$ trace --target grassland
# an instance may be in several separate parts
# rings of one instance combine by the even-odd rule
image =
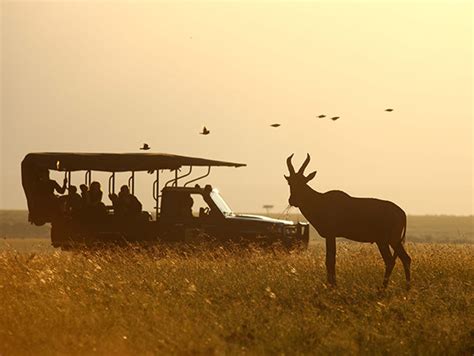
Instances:
[[[49,245],[49,226],[37,227],[28,225],[25,211],[0,211],[0,354],[276,354],[472,354],[474,350],[474,258],[474,217],[432,216],[408,216],[407,249],[413,259],[413,282],[411,291],[405,291],[402,269],[398,261],[388,290],[379,289],[383,273],[382,261],[375,245],[338,242],[337,260],[338,288],[328,288],[325,283],[324,244],[312,229],[310,249],[306,253],[288,254],[279,252],[203,250],[185,254],[167,250],[144,251],[129,249],[76,253],[56,251]],[[286,219],[303,220],[300,215],[286,215]]]
[[[0,252],[0,354],[306,354],[472,354],[474,350],[473,286],[474,276],[474,244],[406,244],[413,259],[413,285],[411,291],[405,291],[401,265],[397,264],[390,286],[385,292],[379,289],[383,272],[382,262],[374,245],[340,242],[337,250],[338,288],[328,288],[325,283],[324,250],[322,243],[314,243],[308,251],[299,255],[276,252],[211,250],[186,254],[173,251],[154,251],[124,250],[75,253],[5,249]]]

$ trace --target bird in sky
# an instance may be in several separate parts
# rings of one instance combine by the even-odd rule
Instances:
[[[394,110],[392,108],[388,108],[384,110],[387,112],[391,112]]]
[[[269,126],[276,128],[281,126],[281,124],[275,123],[273,124],[272,124]]]
[[[322,114],[317,117],[319,118],[324,118],[327,116],[323,114]]]
[[[141,148],[140,146],[140,150],[150,150],[151,147],[146,143],[145,142]]]
[[[335,121],[339,119],[341,117],[336,116],[335,117],[331,117],[331,120]]]
[[[202,132],[200,132],[200,134],[205,135],[206,135],[210,134],[210,130],[208,130],[204,125]]]

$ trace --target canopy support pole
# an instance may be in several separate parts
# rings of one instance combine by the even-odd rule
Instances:
[[[67,185],[68,191],[71,185],[71,173],[70,171],[66,171],[65,174],[65,178],[67,181]]]
[[[91,181],[91,170],[87,170],[89,171],[86,171],[85,176],[85,185],[89,187],[90,187]]]
[[[132,173],[128,180],[128,186],[130,190],[132,195],[134,195],[135,178],[135,173],[133,170]]]
[[[153,184],[153,197],[155,201],[155,221],[158,221],[159,207],[159,169],[156,169],[156,178]]]
[[[109,194],[114,194],[115,192],[115,172],[113,172],[109,178],[108,183],[108,190]]]

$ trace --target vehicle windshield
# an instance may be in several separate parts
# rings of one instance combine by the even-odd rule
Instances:
[[[223,199],[220,195],[218,191],[215,189],[213,189],[210,194],[211,199],[212,199],[219,209],[225,216],[232,215],[233,215],[233,213],[231,209]]]

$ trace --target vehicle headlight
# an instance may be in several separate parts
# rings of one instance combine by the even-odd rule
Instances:
[[[297,234],[297,227],[295,226],[286,226],[285,231],[286,235],[292,236]]]
[[[272,233],[277,233],[281,234],[283,231],[283,226],[282,226],[279,224],[273,224],[269,226],[268,227],[268,231]]]

